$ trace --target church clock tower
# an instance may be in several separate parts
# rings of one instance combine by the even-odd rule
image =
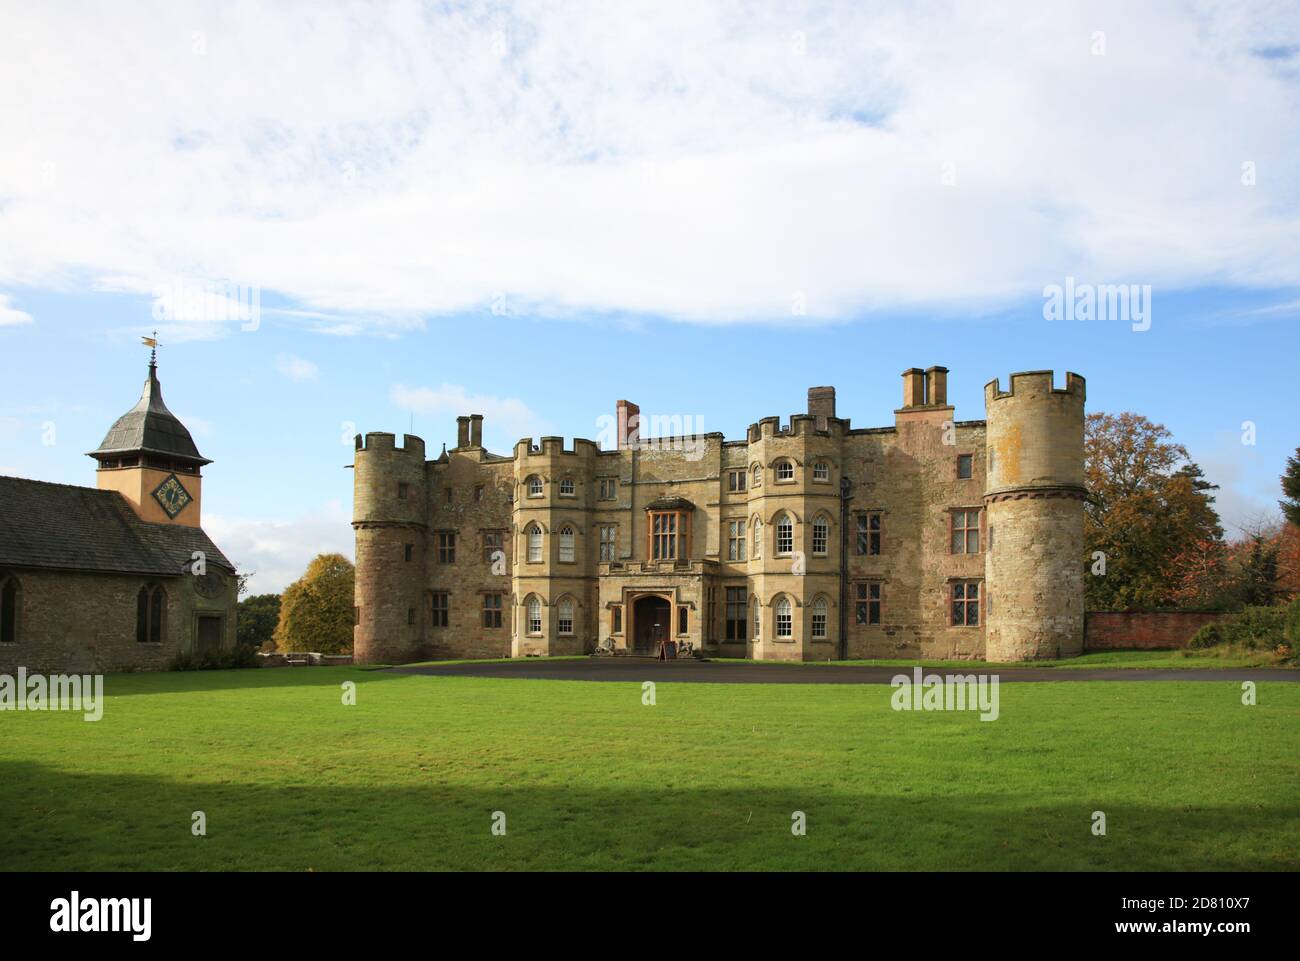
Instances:
[[[116,421],[97,450],[88,454],[98,461],[97,488],[120,492],[143,521],[200,528],[201,468],[212,462],[200,455],[187,429],[165,406],[157,374],[156,355],[151,355],[147,379],[138,403]]]

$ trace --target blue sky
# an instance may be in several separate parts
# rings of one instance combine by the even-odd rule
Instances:
[[[258,571],[255,590],[281,589],[319,549],[351,551],[348,429],[414,431],[436,449],[454,438],[457,413],[483,412],[487,444],[504,452],[522,435],[589,436],[622,396],[651,413],[689,415],[734,439],[758,417],[802,411],[808,385],[835,384],[841,413],[860,427],[891,424],[903,367],[947,365],[958,418],[982,419],[982,384],[1021,369],[1073,370],[1088,378],[1089,410],[1134,410],[1168,426],[1215,482],[1228,527],[1276,509],[1278,473],[1300,442],[1293,402],[1300,302],[1300,17],[1289,4],[822,4],[427,5],[393,2],[380,13],[344,4],[302,9],[185,3],[144,11],[20,10],[0,43],[0,400],[0,472],[91,485],[90,451],[138,395],[148,356],[138,337],[158,326],[164,395],[207,457],[204,526],[238,563]],[[1045,321],[1043,289],[1070,276],[1082,283],[1149,285],[1153,296],[1149,331],[1122,320]],[[210,316],[157,316],[158,294],[179,284],[245,284],[261,291],[258,329]]]

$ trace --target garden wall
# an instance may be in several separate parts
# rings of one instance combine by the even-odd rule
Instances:
[[[1225,618],[1225,614],[1218,612],[1189,611],[1185,612],[1090,612],[1086,614],[1084,651],[1128,649],[1185,649],[1193,634],[1203,625],[1217,622]]]

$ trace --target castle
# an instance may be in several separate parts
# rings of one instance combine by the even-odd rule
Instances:
[[[600,647],[618,653],[652,653],[670,639],[712,656],[803,661],[871,657],[979,658],[1008,661],[1077,656],[1083,645],[1084,378],[1070,372],[1058,388],[1050,371],[1015,373],[1004,392],[996,379],[985,386],[986,421],[955,421],[947,398],[946,367],[903,371],[903,401],[890,427],[855,428],[837,415],[834,387],[811,387],[804,414],[761,419],[738,441],[711,433],[700,437],[642,438],[638,406],[619,400],[612,450],[578,438],[568,450],[559,436],[520,440],[509,457],[490,453],[482,446],[482,415],[459,417],[458,445],[429,461],[420,438],[373,432],[356,438],[354,526],[356,541],[355,660],[393,664],[419,659],[583,654]]]

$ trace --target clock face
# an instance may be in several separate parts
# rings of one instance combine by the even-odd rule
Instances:
[[[175,518],[192,500],[191,496],[178,479],[175,474],[171,474],[153,492],[154,497],[170,518]]]

